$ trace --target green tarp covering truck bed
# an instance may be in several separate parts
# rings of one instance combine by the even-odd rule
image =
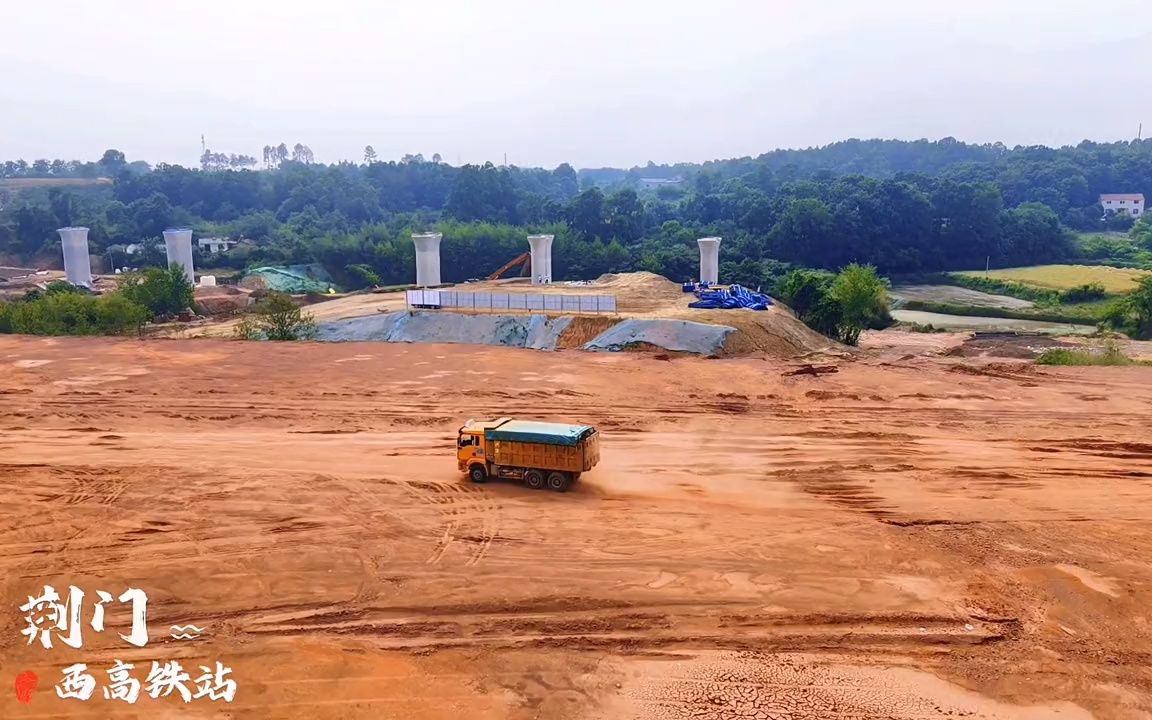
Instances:
[[[591,426],[528,421],[510,420],[494,428],[485,428],[485,437],[489,440],[533,443],[568,446],[576,446],[584,438],[595,431]]]

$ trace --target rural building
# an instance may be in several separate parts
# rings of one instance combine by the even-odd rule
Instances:
[[[683,182],[681,178],[677,177],[675,178],[640,178],[638,182],[641,188],[648,189],[656,189],[662,187],[675,187],[679,185]]]
[[[1101,194],[1099,203],[1104,207],[1105,213],[1127,213],[1138,219],[1144,214],[1145,202],[1143,194]]]
[[[199,238],[197,241],[198,245],[201,250],[206,250],[211,253],[215,253],[224,252],[228,250],[236,244],[236,242],[225,238]]]

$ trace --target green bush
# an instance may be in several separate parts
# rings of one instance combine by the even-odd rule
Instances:
[[[100,296],[84,295],[76,293],[55,293],[33,301],[0,304],[0,332],[35,335],[119,335],[138,331],[149,318],[148,310],[118,294]]]
[[[868,328],[883,328],[891,323],[887,292],[888,284],[886,280],[878,276],[874,267],[853,263],[844,268],[836,277],[829,291],[829,297],[841,307],[841,317],[838,325],[840,340],[850,345],[856,345],[862,330]]]
[[[1046,350],[1036,359],[1036,363],[1042,365],[1073,366],[1124,366],[1142,364],[1126,355],[1114,341],[1107,341],[1100,350],[1086,349],[1051,348]]]
[[[146,308],[154,317],[171,317],[193,306],[194,300],[194,289],[179,264],[174,264],[167,269],[150,268],[140,273],[132,273],[122,276],[120,291],[122,295],[138,305]]]
[[[1133,227],[1129,232],[1129,236],[1133,243],[1134,243],[1144,250],[1148,251],[1152,251],[1152,222],[1146,214]]]
[[[793,270],[778,283],[775,294],[791,307],[800,319],[812,329],[846,344],[853,345],[858,343],[860,333],[865,329],[886,327],[893,322],[888,310],[887,280],[879,277],[873,267],[851,264],[835,275],[823,271],[807,270]]]
[[[369,266],[361,263],[362,264],[350,264],[345,267],[345,273],[350,280],[349,285],[354,289],[378,286],[381,282],[379,275]]]
[[[822,270],[799,269],[786,274],[775,288],[773,294],[786,302],[789,306],[798,316],[802,317],[810,312],[828,293],[835,278],[834,274]]]
[[[86,289],[61,280],[56,280],[49,283],[43,292],[43,296],[48,296],[60,294],[93,294]]]
[[[1104,314],[1104,322],[1113,329],[1123,332],[1137,339],[1152,339],[1152,275],[1139,280],[1136,290],[1118,299],[1107,308]]]
[[[1107,292],[1103,284],[1097,282],[1080,285],[1066,290],[1060,294],[1060,302],[1067,304],[1089,302],[1103,299],[1107,296]]]
[[[250,340],[265,339],[277,341],[288,341],[314,338],[318,329],[314,318],[309,314],[303,312],[287,294],[272,291],[265,299],[257,303],[240,321],[233,334],[237,339]]]

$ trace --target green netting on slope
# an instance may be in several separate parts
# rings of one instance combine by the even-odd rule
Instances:
[[[251,269],[247,274],[245,279],[252,278],[270,290],[293,294],[302,294],[310,292],[326,293],[329,288],[336,288],[327,272],[319,264],[297,265],[283,267],[266,266]]]

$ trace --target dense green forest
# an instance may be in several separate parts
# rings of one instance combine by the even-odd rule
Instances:
[[[7,178],[110,177],[115,181],[102,192],[78,192],[68,188],[0,189],[0,254],[21,257],[58,254],[57,227],[87,225],[94,254],[135,242],[151,247],[142,257],[163,262],[157,246],[165,226],[192,226],[200,236],[227,236],[248,241],[210,263],[239,269],[256,264],[320,262],[343,284],[355,286],[374,274],[383,283],[410,283],[414,265],[411,232],[435,229],[443,232],[443,277],[454,282],[489,273],[525,249],[528,232],[554,232],[554,275],[559,279],[591,278],[603,272],[645,269],[679,280],[697,275],[696,237],[721,235],[722,279],[756,286],[771,281],[792,265],[835,270],[854,262],[874,265],[885,275],[1056,262],[1086,258],[1073,230],[1129,230],[1130,218],[1106,218],[1096,199],[1102,192],[1141,192],[1152,198],[1152,140],[1058,148],[965,144],[949,138],[935,142],[849,141],[807,150],[780,150],[756,157],[689,165],[579,171],[567,164],[551,169],[467,165],[460,168],[417,155],[383,163],[369,147],[362,163],[317,164],[307,146],[266,146],[260,171],[253,157],[206,152],[199,169],[131,162],[114,149],[95,162],[11,161],[0,164],[0,175]],[[649,178],[678,178],[649,189]]]

